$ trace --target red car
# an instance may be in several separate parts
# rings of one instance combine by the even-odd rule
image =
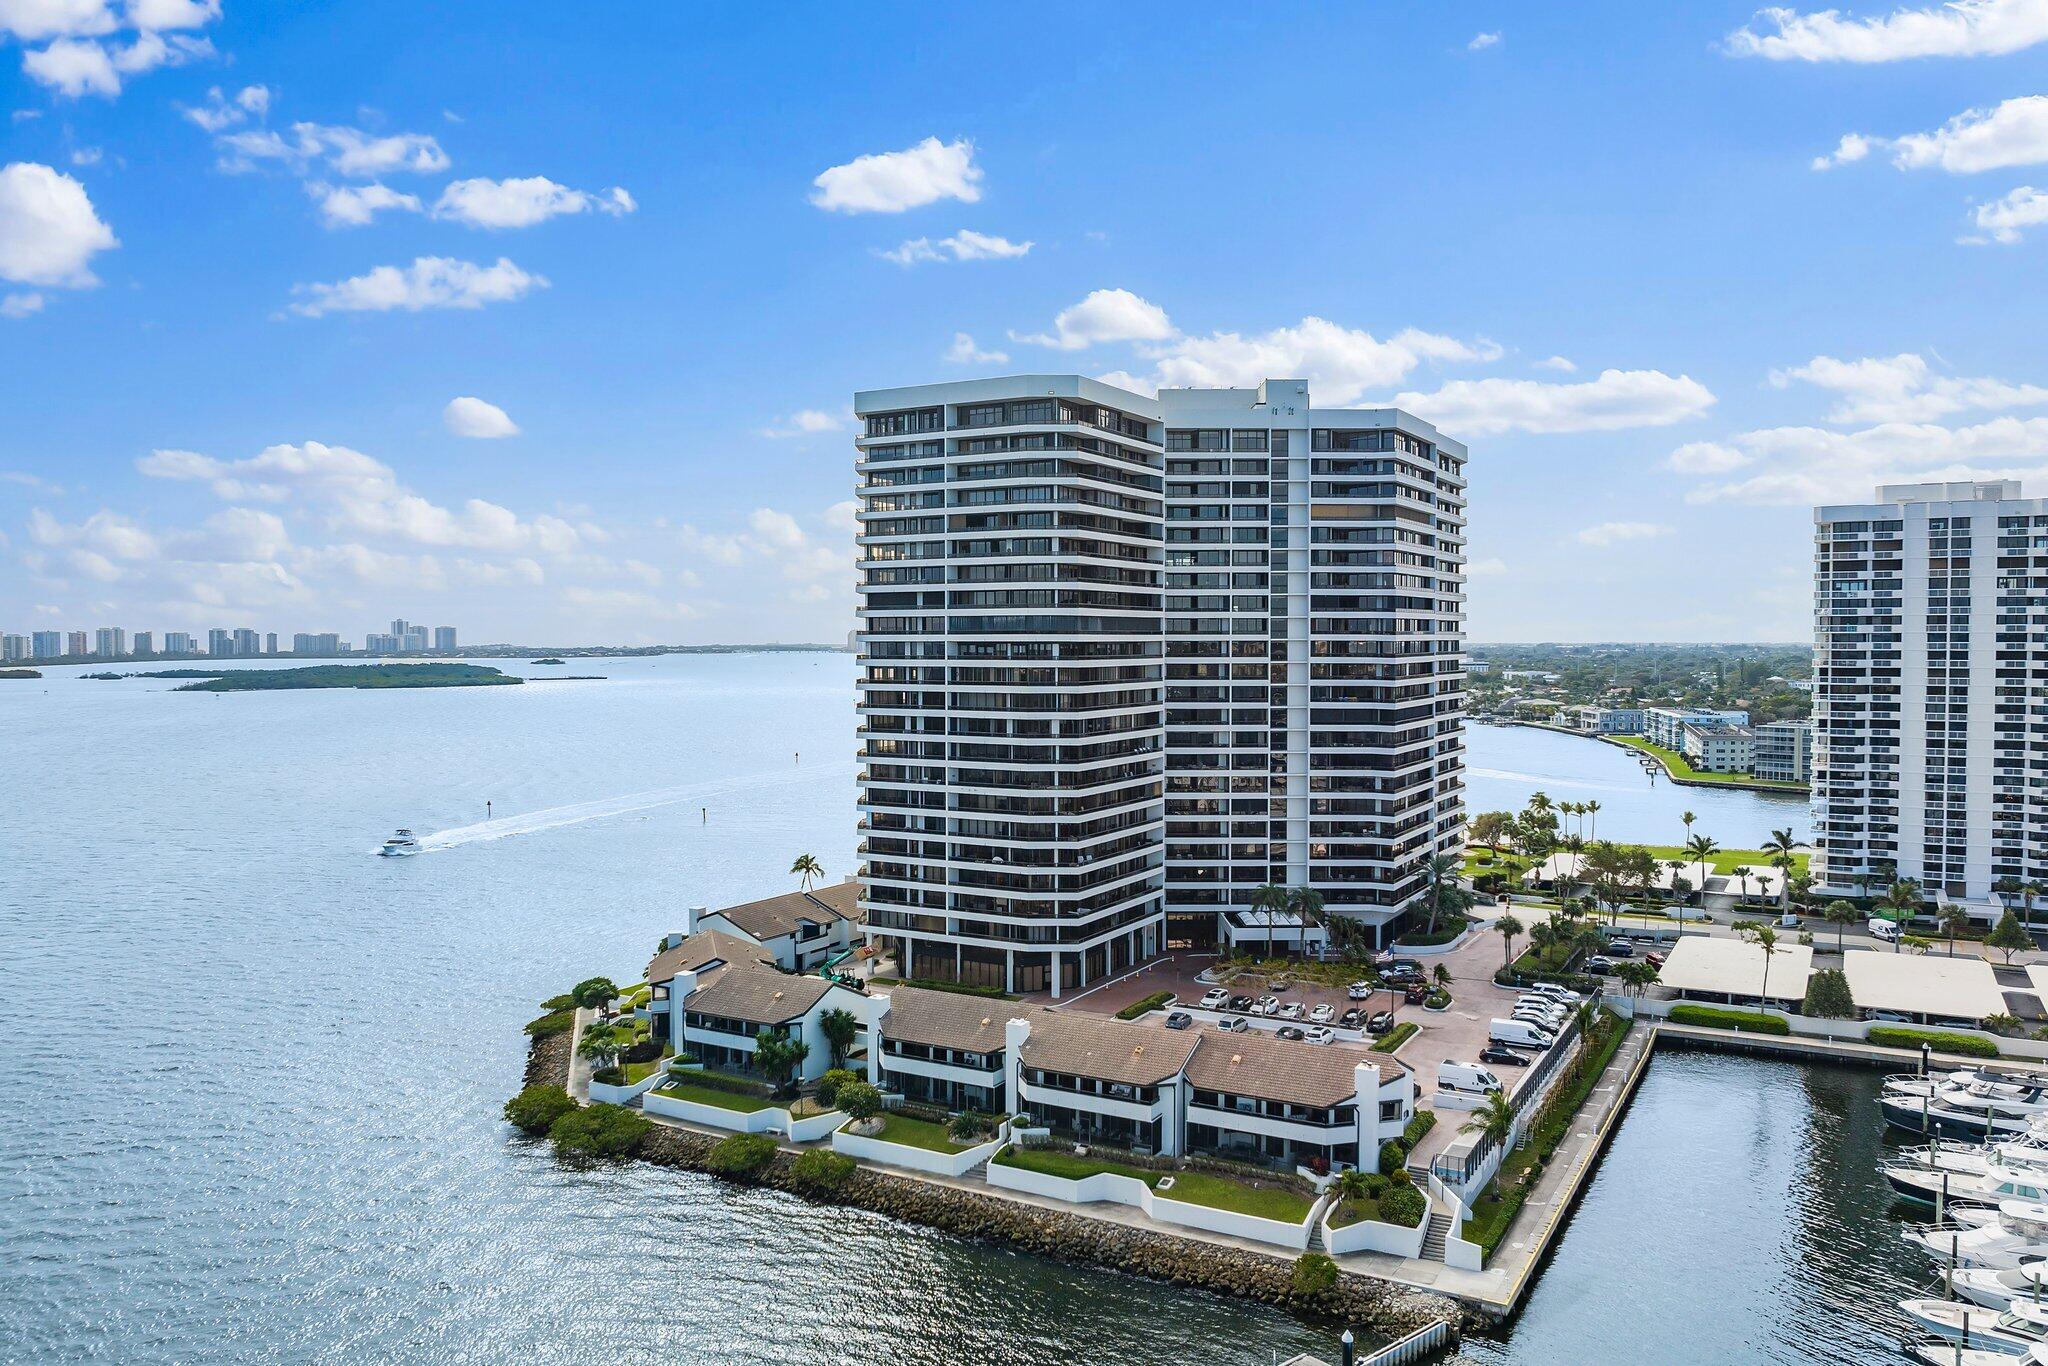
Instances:
[[[1658,952],[1649,952],[1644,955],[1644,961],[1655,967],[1661,968],[1665,962],[1665,955]]]
[[[1417,982],[1407,986],[1403,996],[1408,1004],[1421,1004],[1427,1000],[1431,990],[1423,983]]]

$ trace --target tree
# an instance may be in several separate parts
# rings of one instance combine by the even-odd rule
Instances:
[[[1693,836],[1688,841],[1686,847],[1690,864],[1710,864],[1713,855],[1719,852],[1719,845],[1710,836]]]
[[[1367,1173],[1354,1166],[1339,1174],[1333,1184],[1340,1202],[1366,1199],[1372,1191],[1372,1182]]]
[[[823,1013],[819,1018],[820,1029],[830,1047],[831,1067],[841,1068],[855,1040],[859,1029],[859,1019],[846,1008],[834,1008]]]
[[[1847,926],[1858,922],[1862,917],[1862,912],[1850,901],[1838,898],[1829,903],[1823,912],[1825,920],[1836,926],[1838,943],[1837,948],[1838,955],[1844,951],[1843,934]]]
[[[1640,998],[1651,984],[1657,980],[1658,972],[1654,965],[1640,960],[1628,960],[1618,964],[1613,973],[1623,984],[1630,996]]]
[[[1301,942],[1305,957],[1307,928],[1325,926],[1324,909],[1324,898],[1311,887],[1303,886],[1291,890],[1286,894],[1285,909],[1299,918],[1304,931]]]
[[[1742,901],[1750,901],[1749,886],[1753,871],[1748,865],[1738,865],[1732,870],[1734,875],[1739,879],[1742,890]]]
[[[1880,914],[1903,929],[1924,903],[1920,883],[1913,879],[1899,879],[1892,884],[1879,904]],[[1903,951],[1903,932],[1895,942],[1895,952]]]
[[[503,1112],[506,1119],[524,1134],[535,1137],[546,1134],[556,1119],[566,1112],[579,1108],[576,1101],[560,1086],[543,1083],[535,1083],[526,1087],[506,1103]]]
[[[1962,907],[1954,904],[1944,904],[1940,909],[1939,925],[1947,935],[1950,957],[1955,957],[1955,941],[1958,934],[1968,929],[1970,925],[1969,917]]]
[[[825,870],[820,861],[813,855],[806,853],[798,856],[792,864],[791,873],[800,877],[800,890],[807,893],[815,880],[823,879]]]
[[[1763,850],[1770,856],[1770,862],[1782,871],[1789,872],[1796,862],[1794,853],[1797,843],[1792,827],[1773,831]]]
[[[1461,860],[1454,854],[1439,852],[1429,856],[1424,867],[1430,886],[1429,913],[1426,935],[1435,936],[1439,914],[1447,909],[1461,915],[1465,907],[1463,890],[1457,887],[1454,880],[1461,866]]]
[[[570,993],[575,1005],[589,1009],[599,1008],[619,995],[618,989],[611,979],[600,976],[586,979],[575,986]]]
[[[1505,1145],[1512,1135],[1517,1116],[1514,1106],[1503,1090],[1496,1090],[1488,1093],[1484,1100],[1472,1113],[1472,1117],[1460,1127],[1460,1133],[1477,1132],[1490,1144]]]
[[[856,1121],[864,1121],[879,1113],[883,1105],[883,1096],[879,1089],[869,1082],[859,1080],[842,1084],[837,1090],[835,1101],[838,1109]]]
[[[1493,929],[1504,939],[1504,966],[1512,964],[1514,957],[1513,949],[1515,939],[1524,933],[1526,927],[1511,913],[1505,913],[1493,922]]]
[[[1760,1009],[1768,1006],[1768,978],[1772,957],[1777,950],[1778,937],[1774,929],[1768,925],[1756,922],[1738,922],[1734,928],[1738,935],[1761,948],[1764,956],[1764,964],[1762,984],[1759,995]]]
[[[845,1085],[861,1080],[857,1073],[841,1067],[828,1069],[819,1077],[816,1087],[816,1098],[821,1105],[829,1107],[834,1106],[839,1089]]]
[[[2033,938],[2009,909],[2004,911],[1999,921],[1985,941],[1987,946],[2000,950],[2004,956],[2005,963],[2009,966],[2014,952],[2035,947]]]
[[[1990,890],[1999,900],[2004,909],[2010,910],[2014,899],[2020,897],[2025,886],[2020,879],[2007,874],[1994,882]]]
[[[1468,828],[1469,836],[1472,842],[1482,845],[1497,856],[1501,846],[1509,836],[1513,819],[1510,813],[1499,811],[1481,812],[1472,818]]]
[[[1854,1019],[1857,1011],[1845,974],[1839,969],[1826,969],[1815,972],[1809,980],[1801,1014],[1813,1018]]]
[[[631,1154],[654,1126],[641,1112],[614,1105],[594,1104],[563,1113],[550,1127],[549,1136],[557,1156],[579,1164],[602,1158],[622,1158]]]
[[[599,1070],[612,1066],[630,1038],[630,1032],[613,1025],[592,1025],[584,1031],[577,1047],[577,1055],[589,1061]]]
[[[786,1087],[797,1073],[810,1051],[808,1043],[800,1038],[787,1037],[765,1028],[756,1035],[755,1066],[780,1088]]]
[[[1690,848],[1692,837],[1692,829],[1697,819],[1696,814],[1688,810],[1683,812],[1680,818],[1684,827],[1685,833],[1682,843],[1682,847]]]

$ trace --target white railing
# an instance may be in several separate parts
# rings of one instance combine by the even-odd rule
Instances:
[[[1454,1339],[1454,1331],[1449,1321],[1439,1320],[1358,1359],[1358,1366],[1403,1366],[1427,1360],[1451,1344]]]

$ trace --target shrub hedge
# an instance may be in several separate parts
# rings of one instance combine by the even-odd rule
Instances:
[[[708,1168],[715,1173],[733,1177],[749,1177],[764,1169],[777,1153],[777,1142],[766,1134],[733,1134],[722,1140],[712,1149],[706,1160]]]
[[[505,1103],[503,1113],[506,1120],[527,1135],[536,1137],[546,1134],[557,1118],[568,1111],[577,1108],[577,1104],[562,1087],[536,1082],[526,1087]]]
[[[1923,1043],[1935,1051],[1965,1056],[1994,1059],[2000,1056],[1997,1046],[1989,1040],[1956,1033],[1892,1027],[1874,1026],[1868,1031],[1867,1040],[1874,1045],[1918,1051]]]
[[[1421,1223],[1427,1208],[1426,1200],[1422,1193],[1410,1184],[1392,1184],[1378,1200],[1379,1213],[1384,1221],[1402,1227],[1413,1228]]]
[[[1161,991],[1130,1004],[1116,1012],[1116,1017],[1123,1020],[1133,1020],[1164,1006],[1173,999],[1173,992]]]
[[[815,1193],[826,1193],[838,1189],[854,1172],[856,1164],[852,1158],[824,1149],[812,1149],[801,1154],[792,1165],[791,1178],[801,1187]]]
[[[594,1104],[560,1114],[549,1130],[549,1136],[558,1157],[586,1161],[604,1158],[623,1158],[635,1151],[646,1134],[654,1127],[651,1121],[637,1111],[614,1105]]]
[[[550,1012],[530,1022],[525,1026],[525,1032],[533,1038],[546,1038],[570,1032],[574,1026],[574,1008]]]
[[[1335,1287],[1338,1279],[1338,1267],[1331,1258],[1323,1253],[1303,1253],[1296,1261],[1292,1273],[1292,1287],[1298,1295],[1312,1296],[1324,1293]]]
[[[1672,1007],[1669,1018],[1675,1023],[1727,1029],[1776,1036],[1789,1036],[1790,1026],[1783,1017],[1759,1012],[1686,1004]]]

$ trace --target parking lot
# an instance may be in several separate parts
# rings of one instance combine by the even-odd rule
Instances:
[[[1517,992],[1495,985],[1491,976],[1503,963],[1503,942],[1482,924],[1462,944],[1448,952],[1413,956],[1429,975],[1440,962],[1450,971],[1452,1006],[1439,1013],[1403,1002],[1400,993],[1381,988],[1365,1001],[1349,1000],[1345,987],[1294,977],[1287,991],[1274,993],[1283,1003],[1302,1003],[1304,1017],[1317,1005],[1329,1005],[1335,1015],[1355,1006],[1367,1011],[1393,1010],[1397,1022],[1415,1022],[1420,1028],[1391,1055],[1415,1077],[1418,1108],[1438,1109],[1439,1125],[1417,1150],[1416,1160],[1425,1160],[1456,1136],[1466,1112],[1435,1104],[1437,1064],[1447,1060],[1471,1064],[1488,1044],[1490,1020],[1511,1014]],[[1175,993],[1175,1009],[1188,1009],[1197,1028],[1216,1029],[1218,1014],[1193,1008],[1214,983],[1199,980],[1198,974],[1217,966],[1217,957],[1182,953],[1163,956],[1108,984],[1063,997],[1061,1008],[1110,1014],[1162,991]],[[1265,996],[1271,984],[1262,975],[1243,973],[1224,984],[1234,995]],[[1324,1046],[1303,1042],[1298,1047],[1334,1047],[1370,1054],[1371,1037],[1339,1029],[1336,1042]],[[1528,1069],[1488,1065],[1513,1094]],[[1270,1032],[1289,1022],[1306,1029],[1310,1022],[1246,1016],[1250,1026]],[[1050,1005],[1049,997],[1035,996],[1033,1000]]]

